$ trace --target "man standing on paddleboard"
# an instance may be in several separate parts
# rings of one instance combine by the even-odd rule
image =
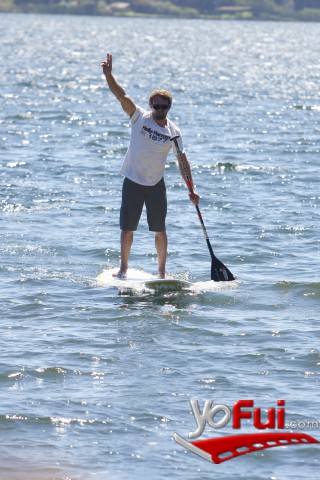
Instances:
[[[167,90],[156,90],[151,93],[149,101],[150,112],[135,104],[125,91],[117,82],[112,73],[112,55],[107,53],[107,60],[100,62],[110,90],[120,102],[123,109],[130,117],[132,129],[130,143],[120,171],[124,178],[122,193],[122,203],[120,213],[121,243],[121,263],[117,277],[125,278],[127,272],[129,257],[133,240],[133,232],[137,229],[144,203],[146,207],[149,230],[155,232],[155,243],[158,259],[158,272],[160,278],[165,278],[165,270],[167,254],[167,239],[165,223],[167,208],[166,189],[163,176],[167,157],[172,147],[177,157],[182,177],[186,179],[175,145],[170,139],[179,135],[178,142],[191,184],[189,196],[192,202],[197,205],[199,201],[199,196],[194,189],[190,166],[185,153],[180,130],[167,116],[172,104],[172,96]]]

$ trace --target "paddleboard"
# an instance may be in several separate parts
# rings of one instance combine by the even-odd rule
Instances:
[[[128,270],[126,278],[123,279],[112,276],[117,273],[118,269],[107,269],[100,273],[97,278],[99,284],[105,287],[116,287],[120,290],[125,290],[129,289],[134,290],[138,290],[147,289],[156,291],[161,290],[174,291],[191,288],[192,284],[185,280],[171,278],[161,279],[151,274],[141,270],[131,269]]]

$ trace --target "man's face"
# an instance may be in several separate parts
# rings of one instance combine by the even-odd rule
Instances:
[[[165,119],[170,108],[170,105],[169,100],[160,96],[155,96],[151,102],[152,113],[153,117],[157,120],[163,120]]]

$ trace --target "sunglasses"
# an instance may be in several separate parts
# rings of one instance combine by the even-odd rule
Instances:
[[[152,106],[154,110],[164,110],[162,111],[169,109],[170,107],[170,105],[168,104],[153,104]]]

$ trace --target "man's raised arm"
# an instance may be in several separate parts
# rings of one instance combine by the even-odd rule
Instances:
[[[112,55],[108,53],[106,61],[102,61],[101,64],[107,83],[111,91],[120,102],[123,109],[130,117],[133,115],[136,109],[136,106],[132,99],[127,95],[125,91],[117,82],[112,74]]]

